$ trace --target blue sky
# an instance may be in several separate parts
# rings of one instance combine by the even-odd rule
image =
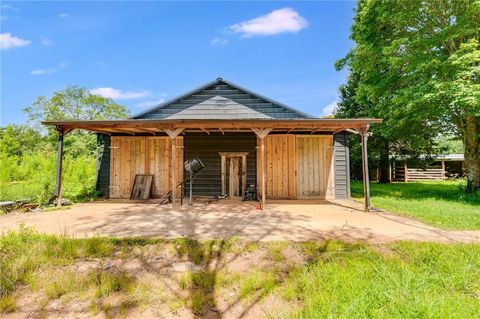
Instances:
[[[26,119],[21,110],[32,103],[37,96],[51,96],[52,92],[62,89],[69,85],[79,85],[99,94],[111,97],[117,102],[126,106],[135,113],[220,77],[316,116],[327,114],[338,99],[338,86],[345,80],[346,72],[336,72],[334,62],[345,55],[353,44],[348,38],[355,2],[126,2],[1,2],[1,124],[24,123]]]

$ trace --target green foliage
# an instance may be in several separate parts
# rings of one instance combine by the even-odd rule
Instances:
[[[420,1],[384,0],[365,0],[358,3],[351,36],[356,45],[346,57],[337,62],[338,69],[348,66],[350,73],[347,83],[339,89],[342,96],[338,116],[379,117],[385,119],[381,126],[374,129],[374,134],[390,142],[389,151],[399,154],[414,154],[435,152],[434,140],[442,133],[461,137],[465,144],[465,155],[469,179],[477,188],[480,178],[480,66],[480,0],[457,1],[439,0]]]
[[[39,203],[43,203],[49,199],[54,193],[56,170],[56,154],[53,152],[39,152],[28,155],[24,155],[20,157],[9,157],[4,154],[0,154],[0,163],[2,168],[0,176],[0,200],[16,200],[29,198]],[[95,196],[95,158],[88,156],[83,156],[73,157],[68,155],[64,157],[63,176],[63,191],[64,197],[74,200],[79,200]]]
[[[437,227],[454,230],[480,230],[480,194],[466,194],[462,186],[464,181],[446,181],[444,182],[416,182],[402,183],[382,184],[372,183],[371,186],[372,205],[377,208],[410,217],[416,218],[422,221]],[[363,187],[361,182],[351,182],[352,197],[357,198],[363,198]]]
[[[0,129],[0,164],[2,168],[0,172],[0,200],[12,200],[29,198],[42,204],[53,196],[55,184],[57,152],[57,134],[53,129],[47,130],[40,122],[46,120],[95,120],[125,118],[130,114],[127,109],[109,99],[89,93],[86,89],[78,87],[68,87],[61,91],[55,92],[51,98],[40,97],[30,106],[24,109],[28,116],[30,126],[24,125],[8,125]],[[97,153],[96,135],[74,130],[65,136],[64,143],[63,197],[79,200],[95,196],[95,160]]]

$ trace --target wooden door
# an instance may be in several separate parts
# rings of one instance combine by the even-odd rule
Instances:
[[[295,135],[288,134],[290,135],[270,135],[266,137],[264,141],[265,145],[266,179],[266,197],[269,198],[287,199],[296,197],[296,180],[295,176],[296,164],[296,154]],[[257,184],[259,185],[258,189],[261,193],[261,168],[262,170],[260,149],[258,147],[257,158]]]
[[[129,198],[133,184],[134,179],[136,174],[150,174],[154,175],[151,197],[158,197],[164,194],[170,190],[171,158],[171,139],[168,137],[139,137],[111,136],[110,186],[110,198]],[[183,137],[177,137],[177,152],[176,171],[179,183],[183,178]],[[178,188],[177,192],[181,192]]]
[[[229,157],[228,159],[227,157],[228,169],[228,188],[229,192],[228,194],[230,197],[235,196],[240,196],[240,157]]]
[[[296,139],[297,149],[297,192],[298,198],[318,198],[322,199],[329,198],[333,198],[333,136],[303,136],[297,135]]]

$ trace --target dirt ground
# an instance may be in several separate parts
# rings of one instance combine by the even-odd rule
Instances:
[[[130,237],[143,236],[168,238],[187,237],[198,239],[223,239],[235,236],[248,241],[261,241],[282,240],[297,241],[331,239],[340,239],[350,241],[360,240],[375,243],[380,243],[401,240],[435,241],[444,242],[455,241],[480,242],[480,231],[443,231],[410,219],[383,212],[363,212],[359,203],[349,200],[345,201],[270,201],[266,211],[256,210],[256,203],[250,202],[221,201],[213,203],[203,202],[173,208],[169,205],[161,206],[154,204],[125,201],[101,201],[77,204],[68,209],[56,211],[5,215],[0,217],[0,232],[17,229],[22,225],[35,227],[40,232],[71,235],[77,237],[100,235],[120,237]]]

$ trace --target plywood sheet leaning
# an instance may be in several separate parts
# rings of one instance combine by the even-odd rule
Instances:
[[[153,175],[136,174],[135,177],[131,192],[130,199],[149,199],[150,197],[152,185],[153,177]]]

